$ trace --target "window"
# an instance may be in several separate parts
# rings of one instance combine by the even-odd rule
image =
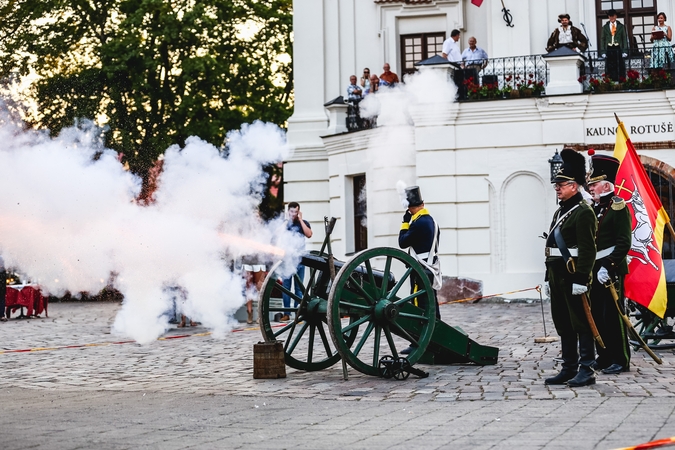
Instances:
[[[611,9],[615,9],[618,13],[619,19],[626,27],[628,35],[629,46],[632,52],[642,52],[651,49],[652,45],[649,40],[652,28],[656,24],[657,5],[657,0],[596,0],[597,21],[598,33],[596,42],[600,43],[602,28],[608,20],[606,12]]]
[[[354,219],[354,250],[357,252],[368,248],[367,231],[367,204],[366,183],[366,179],[365,175],[358,175],[353,177],[353,197]]]
[[[445,37],[445,32],[439,33],[414,34],[406,35],[401,35],[401,59],[403,67],[403,74],[415,73],[416,69],[414,63],[427,59],[435,55],[442,53],[442,48]]]

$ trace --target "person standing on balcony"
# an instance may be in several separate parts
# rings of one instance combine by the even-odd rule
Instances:
[[[377,75],[373,74],[370,77],[370,85],[369,89],[364,92],[364,97],[370,94],[372,94],[378,92],[380,84],[380,81]]]
[[[460,30],[454,29],[451,33],[451,37],[445,40],[443,44],[442,51],[442,57],[447,59],[451,62],[456,62],[458,63],[462,61],[462,54],[458,43],[460,36]]]
[[[386,86],[390,86],[392,87],[399,83],[399,79],[396,73],[392,72],[388,63],[385,63],[383,67],[384,72],[379,77],[380,81],[380,85]]]
[[[463,51],[461,56],[462,62],[462,67],[467,68],[472,68],[480,70],[486,66],[488,58],[486,51],[481,48],[477,47],[477,42],[476,38],[472,36],[468,41],[469,47]]]
[[[350,130],[358,130],[360,126],[359,102],[363,99],[363,88],[357,84],[357,77],[353,74],[350,78],[350,84],[347,88],[347,102],[348,106],[347,127]]]
[[[660,12],[657,17],[657,25],[653,26],[650,42],[653,43],[651,59],[651,68],[655,69],[667,67],[665,66],[671,67],[675,60],[671,44],[672,36],[672,28],[664,23],[667,19],[665,13]]]
[[[357,104],[362,99],[362,95],[363,91],[362,87],[357,84],[357,77],[353,74],[350,78],[350,84],[347,88],[347,102],[353,102]]]
[[[478,47],[476,38],[472,36],[468,41],[469,47],[462,52],[462,66],[464,73],[464,80],[472,79],[473,83],[478,84],[479,82],[479,72],[487,65],[488,57],[486,51]]]
[[[362,76],[360,79],[360,85],[363,89],[363,95],[364,97],[366,93],[370,88],[370,72],[369,68],[364,68]]]
[[[580,30],[572,25],[569,14],[560,14],[558,17],[558,21],[561,25],[555,29],[548,40],[546,48],[548,53],[564,46],[569,48],[578,52],[585,52],[589,44],[585,36]]]
[[[607,13],[609,21],[603,26],[600,43],[600,53],[602,58],[606,58],[606,74],[614,81],[618,81],[625,76],[626,72],[624,58],[627,57],[628,47],[627,35],[625,26],[621,23],[617,21],[617,11],[611,8]]]

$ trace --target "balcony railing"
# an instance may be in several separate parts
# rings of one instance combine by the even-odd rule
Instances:
[[[523,96],[527,97],[542,94],[548,79],[548,66],[541,54],[515,57],[493,58],[487,60],[483,65],[475,66],[468,66],[455,72],[455,79],[459,89],[458,97],[459,101],[468,100],[475,100],[501,98],[517,98]]]
[[[595,51],[585,53],[586,58],[582,72],[581,80],[585,91],[597,93],[612,91],[628,91],[650,89],[665,89],[674,87],[674,79],[675,64],[666,63],[662,68],[655,64],[650,49],[643,51],[632,50],[626,53],[605,54]]]
[[[543,55],[531,55],[514,57],[492,58],[479,65],[468,65],[454,70],[454,80],[458,87],[458,101],[467,101],[530,97],[543,95],[550,75],[549,67]],[[675,63],[664,67],[655,67],[650,48],[643,51],[634,50],[624,55],[603,55],[596,51],[583,52],[584,60],[579,81],[584,86],[584,92],[599,93],[613,91],[653,90],[675,88]],[[349,132],[373,128],[377,126],[377,117],[365,120],[359,116],[358,105],[349,105],[346,127]]]
[[[348,132],[360,131],[377,127],[377,116],[369,118],[363,118],[360,116],[359,103],[346,100],[345,102],[348,106],[346,122],[346,127]]]

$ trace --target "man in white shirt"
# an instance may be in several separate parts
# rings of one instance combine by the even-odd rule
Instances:
[[[459,46],[458,41],[460,37],[460,30],[454,29],[451,33],[451,37],[444,41],[442,51],[442,56],[452,62],[462,62],[462,55]]]

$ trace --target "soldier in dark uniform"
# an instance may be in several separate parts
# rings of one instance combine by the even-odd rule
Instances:
[[[597,228],[597,221],[593,210],[583,198],[579,191],[586,181],[585,160],[584,156],[571,149],[562,149],[563,166],[553,180],[560,207],[554,214],[546,244],[546,279],[551,301],[552,318],[561,341],[563,363],[561,373],[545,380],[546,384],[567,384],[574,387],[595,384],[594,372],[591,367],[595,360],[594,341],[590,326],[586,318],[581,295],[588,292],[596,256],[595,235]]]
[[[630,352],[625,324],[617,309],[613,298],[605,283],[612,280],[619,295],[620,305],[623,311],[623,279],[628,270],[626,257],[631,246],[632,234],[632,219],[623,199],[615,195],[614,183],[620,162],[614,157],[602,155],[593,155],[593,173],[588,183],[595,202],[594,209],[598,222],[598,230],[596,239],[597,255],[593,272],[592,293],[591,299],[593,316],[606,348],[596,347],[598,356],[594,369],[599,370],[606,374],[616,374],[629,370]]]
[[[406,189],[406,197],[409,205],[404,215],[399,235],[399,246],[403,249],[408,248],[408,252],[421,264],[433,288],[432,296],[436,306],[436,317],[440,320],[440,311],[437,299],[437,290],[441,288],[442,278],[438,253],[440,234],[440,229],[425,207],[419,187],[413,186]],[[411,293],[421,288],[421,284],[414,274],[411,277]],[[409,353],[413,349],[409,348],[400,352],[404,354]]]

